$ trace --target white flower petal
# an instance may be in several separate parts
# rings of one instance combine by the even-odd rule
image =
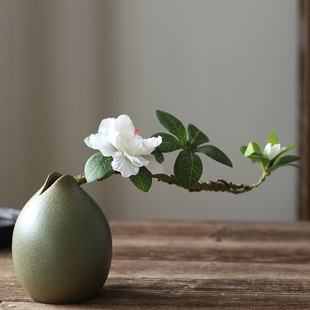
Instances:
[[[127,142],[124,138],[123,136],[119,135],[118,134],[115,138],[114,143],[115,148],[120,151],[124,151],[126,148]]]
[[[113,118],[106,118],[108,119],[103,119],[100,124],[99,127],[98,132],[103,134],[108,135],[109,127],[110,127],[110,123],[112,120],[116,120]]]
[[[108,131],[107,136],[108,140],[117,148],[117,142],[116,142],[118,138],[119,134],[119,132],[115,129],[115,125],[116,119],[112,118],[110,122]]]
[[[92,146],[92,148],[97,149],[104,143],[106,143],[107,138],[106,135],[105,135],[101,133],[96,133],[98,134],[91,134],[89,137],[89,141]]]
[[[120,115],[115,121],[114,126],[116,131],[118,131],[127,141],[132,138],[134,137],[135,129],[135,128],[132,121],[128,115]]]
[[[128,158],[132,164],[136,166],[137,167],[147,166],[149,162],[149,161],[144,158],[141,156],[130,156],[128,153],[124,152],[124,156]]]
[[[131,140],[126,143],[126,147],[125,148],[127,153],[131,155],[132,156],[136,156],[137,154],[141,155],[143,150],[143,141],[142,137],[137,135],[138,136],[133,137]]]
[[[107,136],[101,133],[97,133],[99,134],[94,134],[90,135],[89,141],[92,146],[93,150],[94,149],[100,150],[103,155],[108,157],[111,156],[117,151],[112,144],[108,141]]]
[[[284,150],[286,149],[286,147],[282,147],[282,149],[280,144],[277,144],[271,145],[271,143],[268,143],[265,147],[263,154],[267,156],[269,160],[271,160],[277,156],[280,153]]]
[[[156,137],[154,137],[146,139],[143,139],[143,148],[140,153],[142,155],[148,155],[155,150],[156,147],[162,143],[162,137],[160,136]]]
[[[117,149],[115,149],[115,148],[111,143],[107,142],[107,143],[101,145],[99,149],[102,154],[107,157],[113,156],[117,151]]]
[[[134,166],[129,159],[124,156],[122,152],[118,152],[113,155],[113,160],[111,164],[113,169],[116,171],[120,172],[122,176],[126,178],[131,176],[132,175],[136,175],[139,171],[139,167]]]
[[[142,156],[149,161],[148,165],[145,167],[153,174],[159,174],[164,173],[164,169],[163,165],[158,163],[153,155],[144,155],[146,156]]]

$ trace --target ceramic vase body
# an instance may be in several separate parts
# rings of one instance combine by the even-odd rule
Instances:
[[[46,303],[71,303],[80,302],[95,297],[99,292],[105,282],[109,272],[112,254],[112,243],[109,225],[102,211],[95,201],[80,187],[72,176],[53,173],[47,179],[44,185],[28,202],[22,210],[16,222],[13,234],[12,251],[14,267],[18,278],[25,291],[36,301]]]

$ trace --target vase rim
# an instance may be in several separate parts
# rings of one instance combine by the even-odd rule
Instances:
[[[56,181],[62,177],[67,176],[57,172],[53,172],[48,175],[44,184],[41,191],[40,191],[39,195],[43,194],[47,189],[53,185]]]

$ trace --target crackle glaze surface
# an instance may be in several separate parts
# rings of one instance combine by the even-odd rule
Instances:
[[[110,267],[112,254],[112,243],[109,225],[102,211],[95,201],[78,185],[72,176],[66,175],[62,176],[54,173],[49,176],[44,186],[30,199],[21,212],[17,220],[14,230],[12,248],[13,260],[16,273],[22,286],[34,300],[47,303],[69,303],[82,301],[93,297],[98,294],[108,275]]]

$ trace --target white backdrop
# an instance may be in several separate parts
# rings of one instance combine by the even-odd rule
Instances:
[[[158,0],[70,1],[0,0],[0,136],[2,144],[0,155],[1,180],[1,205],[20,208],[41,185],[50,171],[73,174],[82,173],[86,161],[94,152],[83,144],[84,137],[96,131],[102,118],[128,113],[145,138],[162,129],[154,114],[157,108],[175,115],[187,125],[190,121],[207,134],[211,143],[224,151],[233,161],[234,169],[220,165],[206,157],[202,157],[205,169],[202,180],[222,178],[239,183],[254,183],[260,178],[260,170],[239,153],[238,147],[253,140],[264,145],[270,130],[275,130],[282,144],[287,146],[298,142],[298,0]],[[138,191],[129,181],[116,176],[102,183],[90,184],[83,186],[100,204],[109,218],[182,218],[295,220],[297,204],[297,168],[285,168],[274,173],[258,190],[242,195],[207,193],[189,193],[182,189],[155,182],[148,194]],[[172,172],[174,153],[166,159],[166,172]]]

